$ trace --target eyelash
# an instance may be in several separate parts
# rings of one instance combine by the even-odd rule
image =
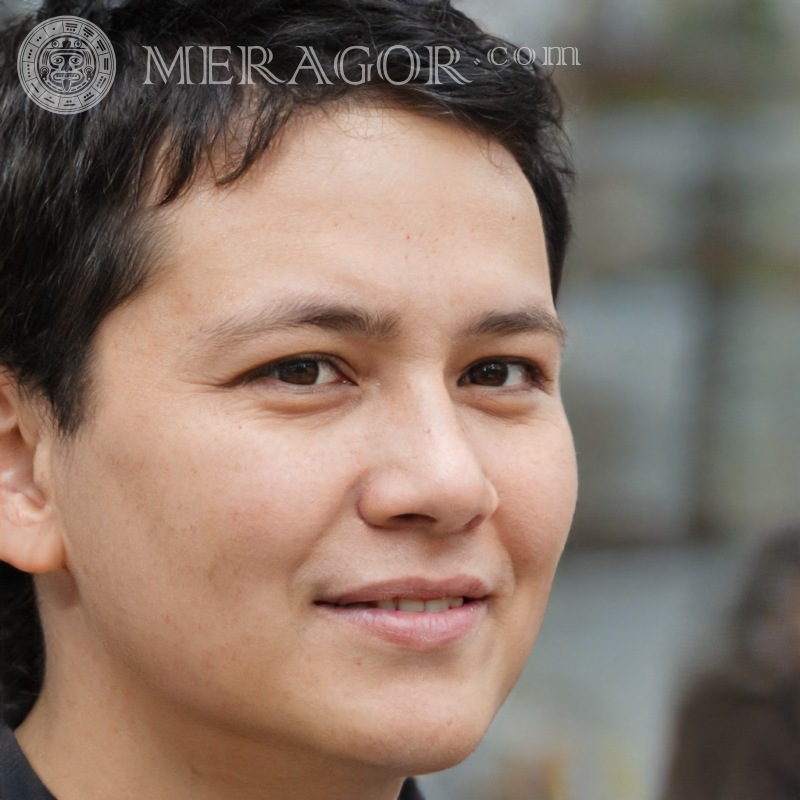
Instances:
[[[546,377],[544,372],[538,364],[524,359],[516,359],[508,357],[489,357],[475,362],[469,366],[459,378],[457,386],[476,385],[468,383],[466,379],[470,372],[483,365],[499,365],[518,366],[523,368],[527,374],[528,380],[525,388],[543,389],[546,383]],[[341,374],[342,370],[334,359],[327,356],[315,354],[294,356],[265,364],[246,377],[245,383],[261,378],[270,378],[279,368],[307,362],[329,365],[334,370]],[[302,384],[295,384],[277,379],[286,386],[304,386],[325,385],[333,382]],[[345,376],[342,382],[353,385],[351,381]],[[500,386],[496,388],[513,388],[511,387]]]

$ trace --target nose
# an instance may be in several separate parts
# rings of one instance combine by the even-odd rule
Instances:
[[[493,515],[498,505],[497,491],[487,476],[446,388],[417,392],[413,398],[397,404],[383,417],[386,421],[377,427],[370,450],[373,460],[361,488],[358,511],[370,526],[393,530],[412,528],[438,534],[450,534],[469,531]]]

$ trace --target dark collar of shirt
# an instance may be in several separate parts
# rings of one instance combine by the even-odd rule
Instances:
[[[415,781],[411,778],[406,780],[399,795],[398,800],[426,800],[420,792]]]
[[[38,778],[22,751],[11,729],[2,725],[0,729],[0,799],[5,800],[56,800]],[[424,800],[412,778],[408,779],[404,784],[398,800]]]
[[[56,800],[42,783],[33,770],[21,749],[11,729],[4,725],[0,730],[0,799],[5,800]]]

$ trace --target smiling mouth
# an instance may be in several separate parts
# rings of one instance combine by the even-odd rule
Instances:
[[[454,575],[446,577],[402,576],[331,591],[313,602],[322,616],[349,636],[364,637],[360,641],[381,640],[391,645],[419,652],[440,651],[469,640],[474,632],[479,631],[487,617],[492,596],[489,585],[478,576]]]
[[[422,597],[392,592],[385,590],[370,598],[344,597],[315,602],[315,606],[331,621],[368,637],[375,637],[391,644],[419,652],[442,650],[455,645],[479,627],[487,615],[489,597],[482,593],[478,596],[452,594],[436,597],[431,590],[421,591]]]
[[[399,597],[388,598],[374,601],[347,603],[317,603],[321,605],[327,605],[347,609],[379,609],[387,611],[395,611],[405,613],[439,613],[463,606],[467,603],[473,602],[471,598],[466,598],[462,596],[450,596],[426,600],[413,598]]]

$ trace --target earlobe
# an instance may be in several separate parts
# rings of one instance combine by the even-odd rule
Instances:
[[[41,476],[49,474],[50,450],[52,436],[14,382],[6,374],[0,373],[0,559],[23,571],[38,574],[48,572],[64,566],[65,554],[61,533],[48,492],[43,490]]]

